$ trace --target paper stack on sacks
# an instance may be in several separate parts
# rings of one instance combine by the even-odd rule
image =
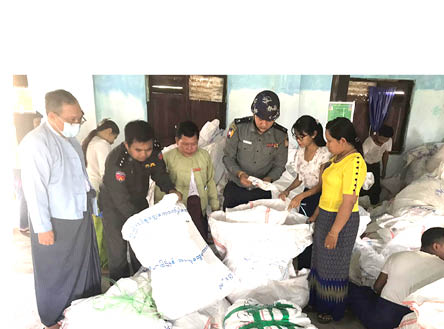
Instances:
[[[75,300],[64,312],[64,318],[61,329],[85,329],[105,328],[109,329],[134,328],[172,329],[172,324],[162,319],[157,311],[151,296],[151,287],[148,273],[141,273],[129,278],[124,278],[117,281],[105,294],[83,299]]]
[[[279,300],[269,305],[263,305],[253,299],[240,299],[229,308],[224,320],[224,329],[254,328],[281,329],[292,329],[297,328],[316,329],[306,314],[301,312],[301,308],[297,305],[285,300]]]
[[[429,284],[407,296],[403,302],[407,306],[414,311],[414,314],[409,314],[404,317],[401,322],[399,328],[406,329],[422,328],[433,329],[439,329],[444,328],[444,278],[441,279]]]
[[[285,208],[285,203],[281,200],[258,200],[246,205],[241,205],[232,209],[227,209],[226,213],[221,211],[213,212],[209,219],[209,223],[216,248],[224,259],[224,263],[234,272],[241,282],[241,286],[236,289],[235,294],[229,295],[229,300],[234,301],[239,294],[269,284],[274,281],[288,280],[291,276],[295,276],[292,260],[312,243],[312,229],[310,225],[305,223],[306,217],[299,214],[289,215]]]
[[[178,202],[177,194],[168,194],[158,203],[154,207],[148,208],[128,219],[122,229],[122,235],[124,239],[129,241],[137,257],[143,266],[151,271],[153,298],[159,311],[165,318],[174,320],[212,304],[222,299],[234,290],[237,281],[234,275],[214,254],[200,235],[184,205]]]

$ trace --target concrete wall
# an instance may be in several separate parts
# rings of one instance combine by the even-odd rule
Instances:
[[[272,75],[229,75],[227,83],[227,124],[231,123],[236,118],[251,115],[251,104],[257,93],[265,89],[270,89],[278,94],[281,105],[281,115],[276,121],[290,130],[295,121],[303,114],[308,114],[318,119],[323,123],[326,123],[327,115],[327,109],[330,93],[332,76]],[[290,134],[290,143],[294,144],[297,142],[291,138]]]
[[[313,116],[321,122],[325,128],[327,121],[327,107],[330,97],[332,75],[227,75],[227,124],[231,123],[235,118],[251,115],[250,106],[256,94],[265,89],[270,89],[277,93],[281,102],[281,115],[277,122],[289,129],[300,116],[306,114]],[[412,95],[410,117],[408,122],[405,151],[427,142],[441,141],[444,137],[444,128],[442,128],[444,120],[444,76],[396,75],[352,75],[352,77],[385,79],[409,79],[414,80],[415,84]],[[114,119],[119,125],[122,131],[125,124],[130,120],[147,118],[145,83],[145,75],[102,75],[93,77],[97,122],[106,117]],[[389,161],[388,176],[396,172],[402,167],[402,155],[392,155]],[[290,137],[290,144],[296,142]],[[122,133],[118,141],[123,139]]]
[[[119,127],[121,132],[113,145],[117,145],[124,140],[124,127],[130,121],[138,119],[147,120],[146,88],[145,85],[145,75],[93,75],[93,81],[97,123],[106,117],[116,122]]]
[[[70,75],[64,74],[30,74],[28,77],[28,87],[30,90],[32,97],[32,105],[34,110],[39,111],[42,115],[46,116],[45,103],[45,93],[58,89],[65,89],[74,95],[78,101],[87,121],[82,125],[77,138],[80,143],[86,135],[93,129],[96,127],[96,113],[94,101],[94,89],[92,76],[87,74]]]

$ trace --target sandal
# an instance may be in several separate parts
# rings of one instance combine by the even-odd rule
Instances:
[[[326,313],[318,313],[317,318],[319,323],[324,324],[330,323],[333,319],[333,318],[330,314]]]

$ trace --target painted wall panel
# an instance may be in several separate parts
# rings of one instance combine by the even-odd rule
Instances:
[[[278,123],[289,129],[297,118],[299,110],[299,94],[301,77],[298,75],[229,75],[227,82],[227,124],[230,124],[234,119],[251,115],[251,104],[258,92],[267,89],[274,91],[279,96],[281,112],[280,116],[277,120]]]
[[[147,120],[147,113],[145,79],[144,75],[93,75],[94,89],[94,94],[96,106],[97,123],[106,118],[110,118],[118,124],[121,132],[115,142],[116,145],[124,140],[124,127],[130,121],[138,119]]]
[[[253,100],[257,93],[265,89],[270,89],[277,93],[280,99],[281,105],[281,115],[277,120],[278,123],[284,126],[290,131],[293,124],[302,114],[308,114],[318,119],[322,122],[327,116],[327,109],[330,92],[332,76],[326,75],[301,76],[299,75],[250,75],[246,76],[242,75],[228,75],[227,93],[228,97],[227,119],[227,123],[231,123],[236,118],[251,115],[250,107]],[[290,143],[297,144],[290,134]]]
[[[70,92],[78,101],[85,114],[87,121],[83,124],[77,137],[78,141],[82,141],[92,129],[96,128],[96,113],[94,99],[94,95],[93,80],[91,75],[81,74],[77,75],[55,74],[35,75],[31,73],[28,77],[28,87],[31,91],[33,106],[34,109],[46,116],[45,103],[45,93],[58,89],[64,89]]]

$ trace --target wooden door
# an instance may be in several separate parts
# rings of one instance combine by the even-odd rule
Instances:
[[[148,112],[148,120],[154,128],[155,134],[161,146],[167,146],[174,143],[175,129],[175,125],[187,118],[186,110],[187,108],[187,91],[186,76],[149,76],[149,89]]]
[[[174,143],[176,125],[182,121],[189,120],[194,121],[200,130],[207,121],[215,119],[219,119],[221,128],[225,128],[226,106],[226,76],[198,76],[180,75],[176,76],[152,75],[148,77],[149,98],[148,103],[148,120],[153,126],[155,130],[156,136],[162,146],[167,146]],[[206,85],[217,84],[218,92],[215,95],[211,88],[206,88]]]

